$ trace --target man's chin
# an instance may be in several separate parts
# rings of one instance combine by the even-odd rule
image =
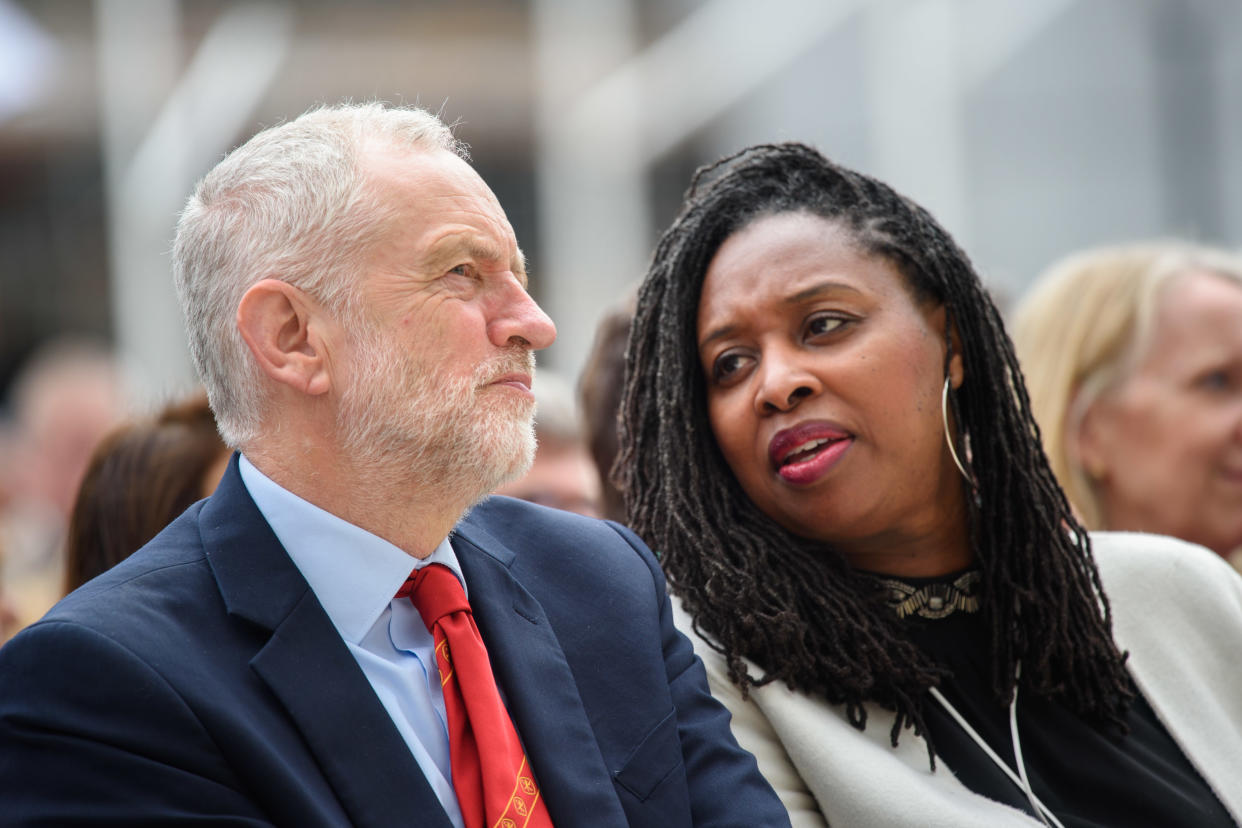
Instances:
[[[533,430],[525,430],[520,439],[512,446],[513,450],[509,453],[507,462],[503,461],[498,457],[492,467],[495,471],[496,482],[489,489],[493,489],[521,478],[527,473],[533,464],[536,448],[536,444],[533,434]]]
[[[525,476],[533,464],[534,452],[534,446],[532,445],[529,452],[516,460],[506,472],[501,480],[492,487],[494,489],[520,479]]]
[[[527,427],[533,427],[536,405],[534,400],[507,389],[492,386],[483,396],[477,398],[477,402],[488,418],[497,421],[516,421]]]
[[[474,490],[469,498],[462,517],[477,504],[491,495],[498,488],[523,477],[532,465],[534,451],[533,446],[529,457],[518,457],[505,468],[492,467],[495,473],[490,479],[480,480],[480,485]]]
[[[536,446],[532,416],[507,416],[493,410],[486,419],[475,423],[475,438],[472,442],[472,463],[475,467],[480,490],[479,499],[498,487],[521,477],[528,471],[533,462]]]

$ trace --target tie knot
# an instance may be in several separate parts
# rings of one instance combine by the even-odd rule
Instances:
[[[426,627],[430,630],[443,616],[460,611],[470,612],[470,607],[460,581],[451,570],[440,564],[430,564],[414,571],[399,591],[398,596],[408,597],[418,610]]]

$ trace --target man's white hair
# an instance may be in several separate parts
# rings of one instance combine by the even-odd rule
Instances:
[[[231,152],[198,183],[180,217],[172,253],[174,278],[185,318],[192,360],[207,391],[223,440],[234,449],[245,445],[258,435],[265,402],[263,378],[236,326],[236,312],[247,288],[267,277],[293,284],[334,311],[356,314],[356,287],[365,250],[384,227],[388,209],[375,198],[358,161],[366,149],[376,145],[431,152],[444,149],[466,158],[466,149],[439,118],[425,110],[368,103],[316,108],[291,121],[262,131]]]

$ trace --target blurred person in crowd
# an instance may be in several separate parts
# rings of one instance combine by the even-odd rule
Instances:
[[[11,598],[7,589],[4,584],[0,581],[0,645],[19,630],[21,626],[20,619],[15,601]],[[0,566],[4,555],[4,550],[0,548]]]
[[[486,493],[525,472],[533,455],[533,352],[552,343],[556,329],[527,292],[524,260],[504,211],[444,124],[426,111],[375,104],[321,108],[258,134],[224,158],[197,186],[179,220],[172,261],[194,358],[225,442],[237,450],[213,496],[191,507],[143,548],[79,589],[0,649],[0,794],[7,824],[223,822],[240,825],[489,826],[787,826],[781,803],[733,738],[688,640],[676,631],[657,559],[631,532],[605,522]]]
[[[219,436],[205,393],[200,393],[167,406],[155,416],[126,423],[107,435],[96,449],[88,465],[71,514],[66,543],[66,593],[114,566],[148,541],[192,504],[212,494],[225,470],[231,453]]]
[[[1171,535],[1201,544],[1242,565],[1242,465],[1242,258],[1206,246],[1169,240],[1100,248],[1077,253],[1054,265],[1035,282],[1013,315],[1014,340],[1049,460],[1084,526],[1090,529],[1136,530]]]
[[[756,146],[698,172],[680,213],[659,243],[639,298],[627,358],[619,469],[631,526],[657,551],[717,693],[734,714],[733,729],[782,796],[796,825],[1040,826],[1233,825],[1242,815],[1242,666],[1235,654],[1242,635],[1242,577],[1207,549],[1162,536],[1089,532],[1075,519],[1041,449],[1010,339],[967,257],[927,212],[874,178],[835,165],[805,145]]]
[[[3,549],[0,581],[13,604],[21,626],[32,622],[42,615],[63,593],[65,532],[76,493],[94,447],[126,415],[129,404],[116,362],[110,351],[94,342],[73,338],[51,340],[32,355],[14,381],[10,395],[11,420],[6,439],[5,497],[0,520],[0,545]]]
[[[534,422],[537,447],[531,467],[523,476],[499,487],[495,493],[593,517],[600,517],[600,483],[598,473],[584,441],[572,387],[561,377],[544,370],[533,381],[531,389],[536,401]]]
[[[634,298],[631,294],[622,304],[606,313],[597,327],[593,345],[579,378],[578,388],[586,431],[586,439],[600,482],[602,515],[609,519],[623,521],[625,516],[624,503],[620,492],[611,478],[611,472],[618,450],[618,415],[624,376],[625,352],[633,312]]]

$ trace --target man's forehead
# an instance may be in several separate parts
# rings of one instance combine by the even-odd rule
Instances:
[[[376,140],[367,144],[358,155],[358,164],[368,177],[376,182],[390,181],[399,185],[413,182],[449,193],[454,191],[480,188],[490,196],[490,190],[470,163],[455,153],[439,147],[422,147],[398,146],[383,140]]]
[[[516,241],[512,227],[497,198],[476,171],[464,160],[448,150],[402,148],[378,142],[369,147],[362,162],[371,181],[383,198],[390,199],[405,218],[397,217],[398,225],[411,218],[423,227],[421,232],[424,264],[430,268],[449,268],[461,262],[453,259],[469,258],[480,262],[505,266],[525,280],[525,259]]]

